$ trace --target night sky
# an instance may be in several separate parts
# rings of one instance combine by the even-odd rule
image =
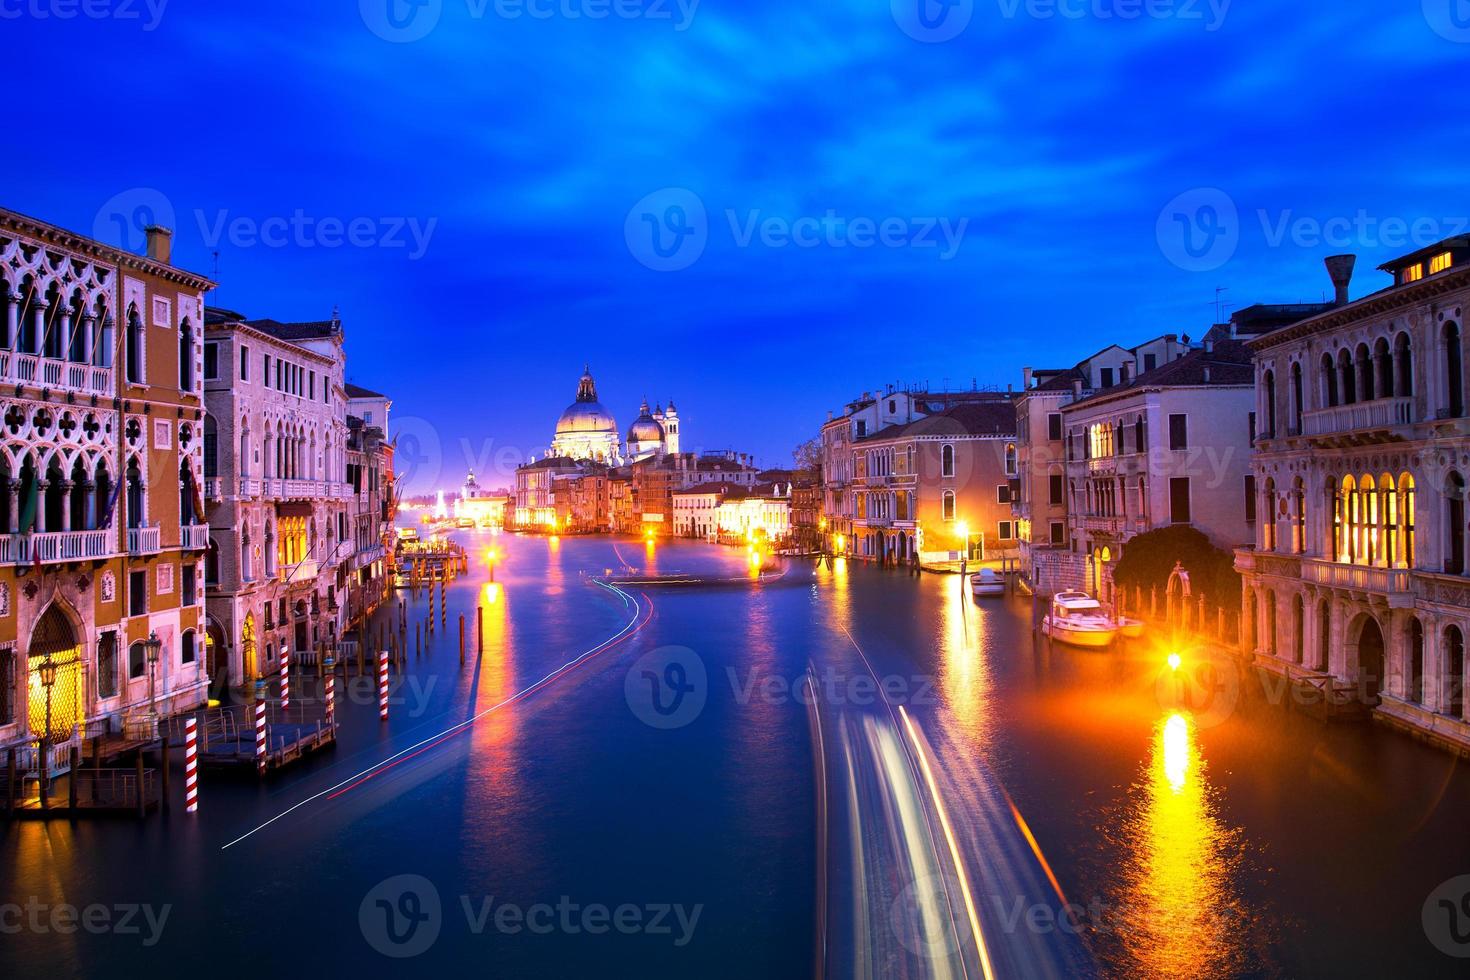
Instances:
[[[1331,289],[1320,259],[1335,252],[1360,253],[1354,296],[1384,286],[1380,261],[1466,230],[1464,94],[1470,31],[1460,0],[1348,5],[1144,0],[827,0],[500,0],[324,1],[0,0],[0,32],[12,82],[0,163],[7,207],[134,249],[149,218],[176,226],[175,262],[219,278],[212,302],[258,318],[323,319],[338,305],[348,334],[349,380],[390,393],[413,489],[457,484],[470,464],[501,484],[526,453],[541,453],[586,361],[624,431],[642,399],[678,402],[687,449],[738,447],[775,466],[848,399],[886,383],[1019,385],[1022,365],[1068,365],[1112,341],[1132,344],[1167,331],[1199,335],[1214,319],[1217,286],[1229,305],[1320,300]]]

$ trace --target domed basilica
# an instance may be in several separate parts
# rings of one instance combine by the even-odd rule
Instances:
[[[595,381],[586,368],[577,388],[576,400],[564,411],[558,421],[550,450],[552,456],[592,461],[608,465],[620,465],[664,454],[673,454],[679,452],[679,421],[672,400],[666,410],[660,405],[651,411],[645,399],[636,419],[627,433],[625,453],[614,416],[598,400]]]

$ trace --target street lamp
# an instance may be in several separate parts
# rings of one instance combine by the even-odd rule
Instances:
[[[156,701],[156,683],[155,679],[156,669],[159,660],[162,644],[155,631],[150,631],[150,636],[144,643],[145,651],[149,669],[150,711],[150,720],[155,729],[157,724]]]
[[[495,582],[495,566],[498,560],[498,551],[494,549],[489,549],[486,554],[486,559],[490,574],[490,581]]]
[[[45,691],[45,720],[40,742],[40,766],[39,786],[40,804],[43,810],[49,807],[49,763],[50,731],[52,720],[52,691],[57,678],[57,669],[49,652],[39,668],[40,681]]]

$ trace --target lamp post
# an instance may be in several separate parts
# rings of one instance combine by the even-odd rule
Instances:
[[[157,636],[156,631],[150,631],[150,635],[144,644],[149,670],[149,680],[150,702],[149,706],[150,726],[155,733],[157,729],[156,694],[156,670],[160,655],[162,643]]]
[[[49,652],[39,668],[40,681],[45,692],[45,720],[40,742],[40,761],[39,787],[40,805],[43,810],[49,808],[49,765],[50,731],[52,720],[52,693],[57,675],[57,669]]]

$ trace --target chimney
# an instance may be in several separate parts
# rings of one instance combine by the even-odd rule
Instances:
[[[1074,379],[1072,385],[1074,399],[1080,399],[1082,394],[1083,383],[1081,379]]]
[[[1029,390],[1032,386],[1033,382],[1033,370],[1030,366],[1023,368],[1023,389]]]
[[[1203,369],[1203,380],[1205,384],[1209,384],[1211,381],[1211,367],[1207,362]]]
[[[1349,303],[1349,286],[1354,270],[1357,255],[1351,254],[1329,256],[1325,260],[1325,264],[1336,291],[1335,305],[1341,306]]]
[[[150,225],[145,228],[147,258],[165,264],[171,264],[171,246],[172,230],[158,225]]]
[[[1207,353],[1213,353],[1214,347],[1214,342],[1208,335],[1204,342],[1204,351]]]

